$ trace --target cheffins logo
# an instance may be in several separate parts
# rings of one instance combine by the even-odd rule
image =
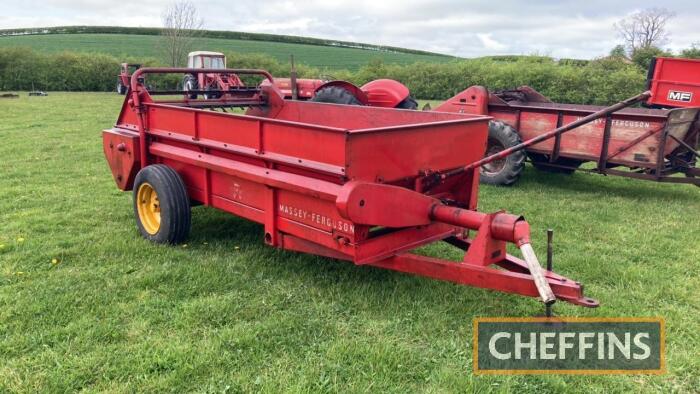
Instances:
[[[665,331],[664,320],[660,318],[478,318],[474,320],[473,367],[476,374],[656,374],[665,373]]]

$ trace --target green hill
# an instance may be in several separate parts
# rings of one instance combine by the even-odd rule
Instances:
[[[420,61],[427,62],[445,62],[455,58],[444,55],[399,48],[375,46],[367,44],[325,40],[301,37],[230,32],[205,31],[202,37],[196,39],[193,49],[245,53],[263,53],[287,63],[289,55],[293,54],[297,62],[320,68],[337,69],[356,69],[374,59],[380,59],[387,64],[408,64]],[[162,58],[159,43],[158,29],[120,28],[87,28],[80,30],[68,30],[68,34],[55,30],[43,30],[52,34],[29,34],[43,31],[39,29],[20,31],[0,30],[0,47],[27,47],[44,52],[74,51],[79,52],[100,52],[122,57],[147,57]],[[111,33],[115,31],[125,32],[119,34]]]

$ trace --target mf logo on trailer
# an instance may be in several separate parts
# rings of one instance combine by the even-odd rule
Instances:
[[[674,101],[685,102],[691,102],[693,94],[691,92],[687,92],[670,90],[668,94],[668,100]]]

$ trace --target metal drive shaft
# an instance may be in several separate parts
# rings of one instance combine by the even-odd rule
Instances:
[[[552,304],[557,300],[545,276],[542,268],[531,245],[529,243],[525,243],[520,246],[520,249],[532,277],[542,300],[547,306]]]
[[[492,236],[497,239],[515,243],[521,251],[542,301],[547,305],[554,304],[556,298],[545,276],[542,268],[530,243],[530,233],[529,224],[520,217],[504,213],[499,213],[490,221],[490,231]],[[479,230],[488,215],[482,213],[444,205],[436,205],[431,210],[431,215],[433,219],[446,223],[475,230]]]

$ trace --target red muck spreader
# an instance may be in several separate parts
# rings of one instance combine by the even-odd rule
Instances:
[[[696,166],[700,144],[700,60],[665,58],[656,58],[649,71],[648,91],[610,107],[554,103],[530,87],[524,86],[517,89],[489,93],[486,88],[479,86],[470,87],[437,107],[436,111],[490,115],[494,120],[489,124],[488,154],[505,154],[481,162],[481,180],[486,183],[508,185],[515,183],[521,174],[526,156],[538,170],[552,172],[571,173],[587,162],[592,162],[595,166],[583,170],[609,175],[624,176],[661,182],[686,183],[700,186],[700,169]],[[631,108],[639,102],[649,108]]]
[[[479,173],[472,168],[444,178],[435,175],[454,169],[462,169],[484,157],[489,116],[430,112],[285,100],[268,72],[256,70],[166,69],[141,68],[135,72],[115,127],[103,131],[104,151],[118,188],[133,191],[134,214],[142,236],[159,243],[181,243],[189,234],[191,202],[200,203],[263,224],[266,245],[333,258],[489,289],[539,298],[548,305],[557,299],[593,308],[598,302],[583,296],[583,285],[541,267],[531,245],[529,224],[521,217],[502,212],[482,213],[477,211]],[[160,92],[146,90],[141,82],[145,74],[162,73],[200,74],[259,75],[271,82],[252,88],[233,89],[215,99],[191,100],[183,90],[183,99],[153,100]],[[463,261],[452,261],[412,254],[411,250],[436,241],[444,241],[465,251]],[[515,244],[522,252],[522,260],[506,253],[506,244]],[[247,108],[245,114],[232,111],[237,107]]]

